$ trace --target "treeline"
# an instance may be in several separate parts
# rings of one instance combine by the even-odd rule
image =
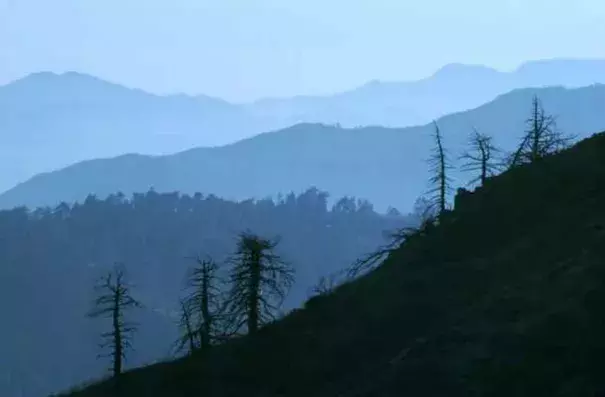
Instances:
[[[252,200],[233,202],[212,195],[147,192],[127,197],[118,193],[101,200],[91,195],[81,203],[36,209],[19,208],[0,212],[0,310],[3,314],[3,328],[0,332],[0,368],[10,368],[11,377],[0,380],[0,394],[10,395],[22,386],[27,394],[44,395],[97,376],[107,363],[96,360],[96,354],[108,352],[98,348],[99,333],[111,331],[112,324],[86,318],[85,314],[91,311],[91,302],[111,291],[107,287],[95,295],[92,286],[101,278],[104,286],[114,285],[118,277],[106,278],[116,263],[122,264],[124,282],[132,281],[131,296],[143,307],[129,314],[124,326],[139,325],[133,344],[135,348],[125,363],[125,368],[167,358],[174,352],[171,346],[178,337],[179,298],[183,298],[188,274],[197,264],[197,258],[210,259],[221,265],[220,277],[226,281],[240,233],[249,230],[264,239],[280,242],[273,251],[296,269],[296,279],[283,303],[283,311],[299,306],[306,300],[320,277],[340,270],[384,242],[383,232],[396,229],[413,221],[393,210],[388,214],[377,214],[367,201],[346,196],[328,207],[328,195],[315,188],[299,194],[289,194],[277,200]],[[220,283],[221,294],[228,293],[228,282]],[[62,357],[62,366],[56,366],[57,357]],[[103,343],[110,345],[111,340],[103,336]]]

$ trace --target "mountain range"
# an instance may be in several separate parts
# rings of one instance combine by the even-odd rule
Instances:
[[[401,127],[424,124],[444,115],[477,107],[505,93],[518,88],[558,85],[576,87],[605,82],[605,60],[560,60],[527,62],[512,72],[501,72],[487,67],[456,64],[447,65],[425,79],[406,82],[389,82],[373,81],[352,90],[328,96],[305,96],[265,99],[250,103],[236,104],[205,96],[168,95],[161,96],[107,82],[88,75],[73,72],[62,74],[43,72],[27,76],[0,88],[0,166],[7,170],[0,178],[0,192],[39,173],[55,170],[80,161],[129,153],[152,154],[169,154],[199,146],[218,146],[232,143],[263,132],[281,129],[300,123],[340,124],[345,127],[370,126]]]
[[[172,356],[170,344],[177,336],[173,317],[191,256],[206,254],[227,265],[236,233],[249,228],[265,236],[283,236],[279,254],[291,259],[298,276],[284,307],[285,312],[303,303],[319,277],[331,275],[384,242],[381,233],[418,222],[395,211],[377,214],[394,206],[407,213],[428,187],[427,159],[433,146],[432,132],[439,125],[451,163],[453,186],[466,186],[473,176],[459,170],[460,158],[474,129],[491,136],[504,152],[514,149],[523,134],[534,97],[539,98],[546,112],[556,117],[557,129],[581,139],[605,126],[605,61],[554,60],[526,63],[509,74],[481,66],[451,64],[426,79],[413,82],[371,82],[354,90],[325,97],[272,98],[240,105],[205,96],[155,95],[77,73],[37,73],[0,88],[0,165],[5,171],[0,178],[0,195],[0,215],[0,309],[7,324],[0,332],[0,394],[13,397],[41,395],[101,374],[103,363],[94,360],[96,338],[104,326],[86,319],[93,281],[113,263],[124,262],[146,307],[136,319],[142,327],[129,368]],[[573,343],[568,358],[596,359],[603,328],[595,318],[603,300],[598,288],[600,255],[603,133],[540,163],[515,168],[488,180],[484,186],[456,197],[454,210],[409,239],[378,270],[304,303],[304,308],[263,329],[258,339],[243,338],[219,347],[208,356],[158,365],[125,375],[132,395],[316,395],[321,396],[442,395],[445,389],[452,395],[517,395],[511,380],[532,379],[537,391],[557,382],[578,394],[576,385],[597,390],[600,384],[590,378],[600,365],[547,367],[543,357],[563,341]],[[566,332],[586,319],[586,346],[573,337],[583,329]],[[84,391],[84,395],[107,396],[102,383]],[[267,386],[256,375],[270,373],[276,380]]]
[[[380,211],[392,206],[406,211],[412,208],[414,201],[426,191],[429,177],[426,164],[432,143],[433,124],[403,128],[367,127],[348,129],[340,127],[306,123],[259,135],[220,147],[190,149],[173,155],[153,156],[129,154],[112,158],[84,161],[54,172],[40,174],[0,195],[0,207],[7,208],[22,205],[33,207],[83,200],[89,193],[102,197],[118,192],[128,195],[153,188],[160,192],[178,191],[185,193],[203,192],[235,200],[273,196],[279,193],[301,192],[313,185],[335,197],[352,196],[370,200]],[[442,117],[436,120],[443,134],[453,165],[457,165],[457,159],[466,147],[467,139],[473,128],[490,135],[503,150],[512,150],[524,132],[534,96],[539,97],[547,113],[556,116],[557,128],[582,138],[593,131],[605,129],[605,85],[594,85],[572,89],[557,87],[520,89],[502,95],[478,108]],[[464,186],[472,176],[453,170],[452,175],[458,185]]]

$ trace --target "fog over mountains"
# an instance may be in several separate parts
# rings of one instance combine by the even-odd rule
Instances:
[[[56,74],[44,72],[31,75],[0,88],[0,132],[3,141],[0,150],[0,166],[9,171],[0,176],[0,190],[5,190],[39,173],[58,169],[80,161],[129,153],[152,154],[169,154],[195,147],[224,145],[264,132],[282,129],[298,123],[312,123],[339,124],[344,127],[370,126],[401,127],[425,124],[443,115],[473,108],[492,100],[497,96],[518,88],[557,85],[576,87],[605,82],[605,60],[551,60],[525,63],[513,72],[500,72],[486,67],[455,64],[445,66],[430,77],[413,82],[371,82],[353,90],[322,97],[302,97],[267,99],[245,104],[233,104],[216,98],[180,95],[159,96],[107,82],[88,75],[76,73]]]
[[[403,128],[369,127],[348,129],[320,124],[303,123],[281,130],[262,134],[222,147],[193,149],[167,156],[125,155],[113,158],[85,161],[55,172],[41,174],[0,195],[0,207],[55,205],[62,201],[82,201],[91,193],[102,198],[119,191],[127,195],[152,188],[162,192],[205,193],[236,200],[271,197],[280,193],[301,192],[313,185],[327,192],[334,198],[350,195],[369,200],[382,212],[392,205],[405,212],[410,210],[416,198],[426,191],[429,176],[426,163],[432,144],[433,124]],[[466,146],[467,138],[474,128],[493,136],[497,145],[506,150],[512,150],[523,133],[533,97],[538,96],[547,112],[557,116],[557,125],[560,130],[583,137],[596,131],[605,129],[605,85],[595,85],[587,87],[570,89],[560,87],[519,89],[503,95],[475,109],[446,116],[436,120],[445,138],[453,166]],[[472,177],[455,170],[452,174],[457,186],[464,186]]]
[[[104,363],[96,361],[98,326],[86,318],[93,280],[112,263],[124,261],[149,309],[140,315],[144,330],[130,365],[141,365],[168,357],[171,343],[177,337],[173,316],[191,256],[203,253],[225,263],[232,253],[235,233],[249,228],[263,235],[283,237],[282,252],[295,266],[298,278],[286,302],[287,310],[302,305],[318,278],[338,272],[385,241],[381,233],[418,222],[418,217],[376,213],[395,207],[406,215],[426,189],[429,177],[426,162],[432,146],[433,119],[440,127],[454,167],[474,128],[493,137],[495,144],[506,151],[513,150],[524,131],[534,97],[539,97],[547,113],[556,116],[557,128],[580,139],[605,129],[605,60],[551,60],[525,63],[511,73],[480,66],[449,64],[423,80],[404,82],[373,81],[352,90],[327,96],[269,98],[249,103],[234,103],[202,95],[156,95],[75,72],[60,74],[42,71],[0,87],[0,205],[0,221],[0,309],[8,323],[0,333],[0,395],[11,397],[43,395],[103,375]],[[450,174],[454,187],[465,186],[472,177],[455,167]],[[494,208],[505,202],[511,212],[523,207],[523,201],[512,204],[496,194]],[[491,239],[503,228],[489,223]],[[520,194],[510,187],[496,191]],[[28,211],[21,207],[53,207]],[[58,366],[57,356],[67,362]]]

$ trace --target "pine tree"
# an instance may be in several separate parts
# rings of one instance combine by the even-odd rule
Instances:
[[[249,334],[255,334],[261,326],[275,319],[276,314],[284,300],[287,292],[294,282],[294,269],[273,252],[278,242],[262,238],[250,233],[242,233],[239,237],[235,254],[231,260],[232,268],[230,272],[229,281],[231,286],[227,306],[228,311],[233,329],[238,331],[245,326]]]
[[[448,157],[448,153],[444,145],[442,134],[436,122],[434,122],[435,129],[433,134],[434,146],[432,150],[432,154],[428,161],[429,165],[429,171],[432,175],[429,180],[431,187],[429,191],[429,199],[431,203],[435,208],[439,216],[443,215],[447,208],[447,196],[451,190],[451,179],[448,175],[448,172],[451,168]]]
[[[187,345],[188,349],[188,354],[192,354],[199,346],[199,333],[193,322],[194,311],[191,302],[186,299],[182,299],[179,301],[180,309],[180,317],[179,326],[181,333],[181,335],[177,342],[176,348],[177,352],[182,351]]]
[[[531,116],[526,120],[527,129],[516,151],[509,156],[508,164],[510,168],[527,163],[531,163],[541,159],[549,155],[554,154],[569,146],[574,137],[570,136],[565,136],[556,128],[556,121],[554,117],[545,113],[544,109],[538,97],[534,96],[532,100]]]
[[[196,259],[197,266],[192,269],[189,279],[189,286],[192,290],[191,294],[187,297],[187,306],[191,308],[191,313],[197,320],[197,333],[200,348],[205,350],[211,347],[218,337],[218,320],[222,309],[220,301],[221,294],[219,284],[218,273],[219,265],[210,258],[204,259],[197,257]]]
[[[116,266],[110,273],[101,279],[99,283],[95,288],[99,295],[96,299],[94,304],[94,308],[89,314],[90,317],[106,317],[111,319],[111,330],[102,334],[101,336],[103,340],[101,344],[101,348],[109,348],[110,352],[99,357],[111,357],[112,361],[111,371],[114,379],[118,378],[122,372],[127,349],[131,348],[132,335],[136,330],[136,325],[125,320],[125,310],[132,308],[142,308],[141,303],[134,299],[131,295],[131,287],[126,283],[124,272],[120,267]]]
[[[470,149],[461,156],[462,159],[467,161],[461,166],[464,171],[474,172],[478,172],[477,176],[468,183],[473,184],[478,182],[483,185],[488,177],[495,175],[500,168],[495,156],[499,151],[494,145],[490,136],[481,133],[475,129],[469,139]]]

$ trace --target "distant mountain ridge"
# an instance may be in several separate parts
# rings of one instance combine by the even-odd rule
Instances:
[[[319,124],[305,123],[285,129],[263,134],[221,147],[192,149],[169,156],[127,155],[78,163],[55,172],[40,174],[0,195],[0,208],[22,205],[33,207],[82,200],[90,193],[102,197],[120,191],[127,195],[145,191],[152,187],[159,191],[202,192],[236,200],[273,196],[280,193],[301,192],[313,185],[335,197],[350,195],[370,200],[381,211],[392,205],[404,211],[411,209],[414,200],[426,191],[428,176],[426,162],[431,145],[432,125],[396,129],[381,127],[347,129]],[[437,121],[442,131],[454,162],[465,147],[468,135],[475,128],[494,137],[496,144],[507,150],[513,149],[524,129],[534,94],[539,96],[547,112],[557,116],[558,128],[582,137],[594,131],[605,129],[605,84],[588,87],[572,89],[558,87],[515,90],[475,109],[442,117]],[[468,175],[453,171],[459,186],[471,179]]]
[[[452,113],[475,108],[511,90],[530,87],[563,86],[570,88],[590,85],[596,83],[605,83],[605,60],[588,60],[555,59],[551,60],[525,62],[512,72],[503,72],[482,65],[447,64],[430,76],[416,81],[392,82],[374,80],[354,89],[329,96],[298,96],[290,98],[270,98],[243,105],[251,115],[280,117],[282,123],[288,125],[304,122],[313,122],[331,124],[337,123],[345,127],[370,126],[402,127],[425,124],[436,118]]]
[[[368,126],[402,127],[425,124],[437,117],[477,107],[510,90],[524,87],[557,85],[576,87],[605,82],[605,60],[551,60],[526,63],[513,72],[501,72],[482,66],[450,64],[425,79],[407,82],[384,82],[374,81],[352,90],[328,96],[306,96],[266,99],[244,104],[235,104],[213,97],[178,95],[160,96],[112,83],[87,75],[73,72],[58,74],[47,72],[35,73],[0,88],[0,167],[11,171],[0,176],[0,192],[41,172],[59,169],[73,163],[93,158],[117,156],[125,153],[168,154],[199,146],[214,146],[228,144],[263,132],[285,128],[298,123],[340,124],[345,127]]]

